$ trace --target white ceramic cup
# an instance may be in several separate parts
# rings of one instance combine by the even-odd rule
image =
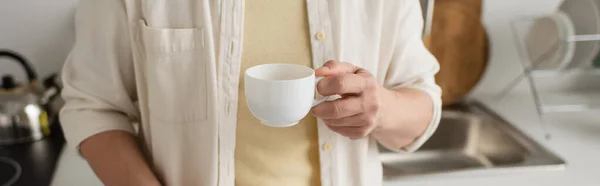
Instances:
[[[263,124],[273,127],[288,127],[296,124],[307,115],[311,108],[327,100],[327,96],[315,101],[315,92],[316,84],[321,78],[315,78],[315,71],[311,68],[305,66],[290,64],[266,64],[259,65],[249,68],[245,71],[245,94],[248,106],[252,114],[260,120]]]

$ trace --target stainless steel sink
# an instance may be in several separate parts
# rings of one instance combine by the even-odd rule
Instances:
[[[416,153],[395,153],[380,146],[380,155],[383,162],[384,179],[391,179],[408,176],[466,171],[481,171],[498,169],[509,170],[521,170],[525,168],[533,168],[541,170],[564,168],[565,162],[556,155],[549,151],[515,128],[482,104],[474,101],[468,104],[458,105],[444,111],[439,127],[432,137]]]

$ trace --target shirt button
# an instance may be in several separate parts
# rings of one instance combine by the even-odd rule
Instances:
[[[329,151],[333,148],[332,145],[328,144],[324,144],[323,147],[323,148],[325,151]]]
[[[316,35],[316,37],[318,40],[322,40],[326,39],[326,34],[322,32],[318,32]]]

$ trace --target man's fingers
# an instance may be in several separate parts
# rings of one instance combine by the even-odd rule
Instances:
[[[361,68],[349,63],[343,62],[339,62],[334,60],[330,60],[325,63],[322,67],[316,69],[314,74],[318,77],[336,76],[338,75],[351,73],[352,74],[356,73]]]
[[[317,85],[317,90],[319,94],[326,96],[333,95],[354,94],[358,94],[362,93],[369,83],[367,78],[361,76],[357,74],[344,74],[337,76],[333,76],[322,79]]]
[[[349,63],[339,62],[331,60],[325,63],[322,67],[315,70],[316,77],[326,77],[319,82],[317,86],[317,90],[319,94],[327,96],[332,95],[360,95],[358,96],[351,96],[336,100],[322,103],[316,106],[312,110],[312,114],[316,117],[324,120],[327,125],[331,130],[349,138],[354,139],[362,138],[368,135],[374,123],[373,118],[367,114],[363,114],[366,110],[361,94],[366,91],[373,90],[374,80],[369,72],[361,68]]]
[[[364,108],[363,107],[362,102],[360,97],[349,97],[345,98],[339,99],[332,101],[327,101],[320,104],[316,106],[312,109],[312,115],[318,118],[323,119],[335,119],[342,118],[355,115],[363,112]]]
[[[322,77],[326,77],[317,84],[317,89],[319,94],[327,96],[330,95],[357,94],[360,94],[364,90],[370,85],[372,77],[371,73],[361,68],[349,63],[343,62],[339,62],[331,60],[326,63],[323,67],[316,69],[316,76]]]

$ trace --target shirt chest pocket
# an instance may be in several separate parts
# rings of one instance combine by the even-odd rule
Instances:
[[[206,120],[207,116],[208,91],[207,62],[204,47],[204,38],[203,29],[199,28],[172,29],[170,28],[152,28],[147,26],[144,21],[140,21],[140,38],[143,51],[141,56],[143,60],[140,66],[144,72],[146,83],[147,93],[148,113],[151,120],[160,120],[160,123],[180,124],[191,123],[195,123]]]

